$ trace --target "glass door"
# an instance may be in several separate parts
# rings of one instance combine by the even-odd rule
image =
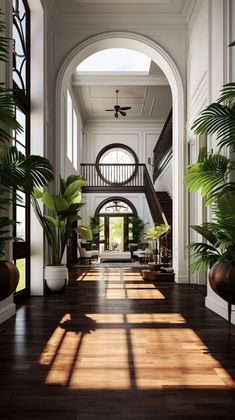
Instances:
[[[122,216],[108,216],[108,249],[111,251],[124,251],[124,217]]]

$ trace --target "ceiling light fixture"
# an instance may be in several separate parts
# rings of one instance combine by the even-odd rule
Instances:
[[[114,111],[114,117],[117,118],[119,117],[119,112],[122,116],[126,116],[127,115],[125,111],[131,109],[131,107],[129,106],[121,107],[118,103],[118,95],[119,91],[117,88],[116,93],[116,104],[113,109],[107,109],[104,111]]]

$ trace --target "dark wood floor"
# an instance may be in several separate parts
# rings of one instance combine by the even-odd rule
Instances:
[[[72,269],[70,285],[63,294],[28,299],[17,311],[17,317],[0,326],[0,419],[4,419],[106,420],[120,420],[193,419],[233,419],[235,414],[235,338],[228,335],[226,321],[204,307],[204,295],[194,287],[187,285],[144,283],[138,271],[117,268],[95,269],[91,268],[89,272]]]

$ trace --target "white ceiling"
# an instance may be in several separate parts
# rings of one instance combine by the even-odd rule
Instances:
[[[152,12],[157,13],[178,14],[183,13],[184,9],[191,0],[46,0],[54,5],[52,6],[55,7],[58,13],[66,14],[75,13],[136,13],[147,13]]]
[[[108,112],[104,109],[112,109],[116,102],[116,95],[115,91],[119,88],[119,106],[131,106],[131,109],[127,111],[127,117],[120,116],[120,120],[144,122],[148,121],[155,122],[160,122],[165,121],[170,110],[172,102],[171,94],[171,90],[167,80],[164,75],[156,64],[152,63],[150,69],[150,76],[126,75],[101,75],[96,74],[87,76],[75,74],[72,79],[72,83],[74,91],[84,123],[91,122],[97,122],[106,120],[111,121],[115,121],[113,112]]]
[[[126,121],[157,122],[165,120],[171,107],[171,91],[167,80],[158,67],[152,63],[152,68],[149,76],[112,74],[113,75],[82,74],[84,75],[73,74],[72,83],[84,123],[102,121],[114,121],[113,112],[105,112],[105,108],[112,108],[115,104],[115,90],[120,89],[119,104],[132,107],[128,113],[127,117],[119,117]],[[162,25],[173,24],[185,26],[194,7],[196,0],[42,0],[43,5],[48,9],[51,15],[51,19],[60,31],[71,31],[79,27],[83,28],[98,25],[110,24],[114,27],[131,23]]]
[[[171,23],[182,24],[186,24],[196,0],[41,0],[43,4],[51,13],[51,18],[59,24],[68,24],[67,20],[69,19],[70,23],[78,21],[82,24],[90,22],[95,18],[95,22],[102,20],[109,15],[109,17],[112,15],[123,19],[128,20],[137,19],[139,16],[142,20],[143,15],[152,19],[156,23],[160,24],[164,22],[164,24]]]

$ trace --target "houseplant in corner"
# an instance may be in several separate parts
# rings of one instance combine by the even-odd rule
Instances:
[[[235,151],[235,83],[230,83],[223,86],[218,101],[208,106],[195,121],[192,128],[198,134],[211,134],[215,135],[218,143],[218,152],[207,154],[204,148],[200,152],[198,162],[189,165],[185,177],[185,182],[190,192],[199,191],[205,199],[205,204],[211,206],[212,217],[212,221],[199,226],[192,226],[207,242],[192,243],[189,247],[192,252],[192,256],[194,260],[190,267],[192,271],[198,270],[202,268],[209,269],[209,282],[213,290],[228,303],[228,309],[229,329],[231,318],[231,305],[235,303],[235,189],[234,174],[235,166],[235,162],[225,156],[226,147],[230,153],[230,147]],[[223,146],[223,153],[220,151]],[[231,46],[235,45],[233,42]]]
[[[81,187],[86,185],[86,180],[82,177],[78,175],[71,175],[66,180],[60,177],[60,185],[58,194],[43,192],[38,189],[34,190],[31,201],[36,215],[44,231],[48,247],[49,263],[45,268],[44,277],[47,285],[51,291],[56,292],[62,290],[66,284],[68,279],[68,271],[66,267],[62,262],[67,243],[74,229],[74,223],[80,219],[78,212],[85,203],[81,203]],[[40,202],[44,205],[47,210],[48,214],[43,214],[41,209]]]

